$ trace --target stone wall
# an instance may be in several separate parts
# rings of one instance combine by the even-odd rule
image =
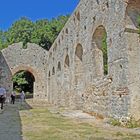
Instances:
[[[22,43],[16,43],[3,50],[2,51],[1,56],[4,60],[4,64],[2,64],[3,71],[7,71],[10,72],[10,76],[9,74],[5,72],[5,74],[9,78],[5,78],[5,77],[1,80],[5,83],[4,85],[6,85],[7,82],[10,89],[7,89],[9,94],[10,94],[12,89],[13,89],[12,76],[18,72],[22,70],[30,71],[29,72],[33,75],[35,79],[34,86],[34,95],[35,99],[37,97],[44,99],[47,95],[46,94],[47,90],[46,83],[45,75],[46,69],[47,68],[45,64],[46,64],[47,58],[47,54],[48,52],[37,45],[28,43],[27,45],[27,49],[23,49],[23,47]]]
[[[39,94],[39,96],[58,106],[63,106],[75,109],[79,109],[100,114],[104,116],[117,117],[133,115],[138,120],[140,117],[140,96],[139,92],[140,88],[139,79],[140,66],[139,61],[140,46],[136,19],[140,12],[140,1],[138,0],[81,0],[73,13],[48,52],[40,48],[34,44],[30,44],[27,49],[23,50],[20,43],[5,49],[2,53],[10,69],[12,75],[19,70],[25,68],[32,72],[36,79],[35,88],[35,99]],[[106,44],[107,42],[108,64],[108,73],[104,75],[103,53],[101,49],[102,39],[106,33],[107,37]]]

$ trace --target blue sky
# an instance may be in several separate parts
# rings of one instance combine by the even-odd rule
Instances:
[[[9,27],[10,27],[13,22],[17,20],[21,17],[27,17],[33,21],[40,19],[44,19],[45,18],[50,19],[54,17],[61,15],[71,14],[72,12],[75,8],[78,3],[79,0],[1,0],[0,7],[0,29],[5,30]]]

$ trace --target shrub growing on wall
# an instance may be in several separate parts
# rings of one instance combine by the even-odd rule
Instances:
[[[107,48],[107,44],[106,39],[107,41],[107,35],[105,34],[102,40],[102,48],[103,56],[104,70],[104,74],[107,75],[108,73],[108,59]]]

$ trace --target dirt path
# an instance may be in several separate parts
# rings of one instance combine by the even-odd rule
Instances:
[[[4,109],[2,112],[0,109],[0,140],[22,140],[22,135],[21,122],[19,114],[19,109],[18,109],[20,105],[19,103],[14,104],[16,105],[9,104],[5,105]]]

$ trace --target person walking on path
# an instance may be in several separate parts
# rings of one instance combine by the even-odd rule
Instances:
[[[2,87],[0,87],[0,97],[1,109],[3,109],[3,105],[6,99],[6,89]]]
[[[15,103],[15,99],[16,95],[14,91],[13,91],[11,95],[11,104],[14,104]]]
[[[20,99],[22,104],[23,103],[25,99],[25,94],[23,90],[20,94]]]

